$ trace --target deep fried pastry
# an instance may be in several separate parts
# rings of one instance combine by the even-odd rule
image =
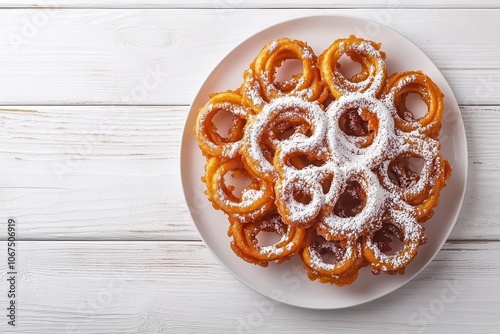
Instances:
[[[381,45],[352,35],[348,38],[337,40],[320,55],[318,62],[322,78],[328,86],[332,95],[336,98],[355,92],[371,92],[377,97],[383,88],[386,75],[385,53],[379,51]],[[355,62],[360,64],[362,68],[360,73],[348,79],[340,71],[339,59],[345,54]]]
[[[441,120],[444,107],[443,95],[438,86],[427,76],[420,71],[407,71],[393,74],[387,81],[384,92],[385,99],[393,115],[395,126],[402,131],[407,132],[418,130],[426,135],[436,137],[441,127]],[[409,93],[417,93],[427,106],[428,112],[422,117],[416,120],[411,113],[407,110],[405,102]]]
[[[241,160],[237,158],[224,161],[216,157],[212,157],[207,161],[205,181],[207,185],[207,194],[216,208],[220,209],[229,214],[232,219],[245,223],[259,219],[269,212],[273,206],[274,195],[272,183],[254,176],[251,172],[246,169]],[[232,174],[232,178],[244,177],[248,178],[251,182],[242,192],[240,197],[233,194],[234,186],[226,186],[225,177],[228,174]]]
[[[308,276],[312,280],[318,280],[323,283],[327,283],[334,284],[338,286],[342,286],[350,284],[356,280],[360,268],[365,264],[363,256],[361,253],[361,246],[359,242],[355,241],[330,241],[319,238],[315,238],[317,239],[304,248],[301,255],[304,266]],[[329,255],[333,261],[325,261],[326,255]]]
[[[321,102],[327,97],[328,91],[321,80],[320,74],[316,64],[317,58],[312,49],[305,43],[299,40],[294,40],[286,38],[282,38],[274,41],[265,46],[258,55],[244,74],[244,83],[242,87],[243,96],[246,103],[256,111],[260,111],[264,106],[272,100],[284,96],[294,96],[299,97],[307,101],[316,101]],[[302,73],[285,82],[277,82],[276,79],[277,68],[281,66],[284,61],[294,59],[301,61],[302,65]]]
[[[380,44],[353,36],[333,42],[318,58],[307,44],[301,41],[284,38],[266,44],[244,73],[244,82],[238,90],[214,94],[206,105],[200,108],[195,128],[196,137],[207,162],[203,179],[207,187],[206,194],[216,210],[220,208],[228,217],[232,251],[245,261],[267,267],[270,262],[281,263],[299,254],[309,279],[341,286],[353,283],[362,267],[369,266],[373,273],[402,274],[427,239],[421,224],[432,217],[442,189],[451,175],[451,166],[441,155],[438,137],[444,105],[443,94],[432,80],[420,71],[397,72],[388,78],[384,52],[380,51]],[[282,82],[277,80],[277,69],[283,62],[295,59],[301,62],[303,71]],[[408,94],[417,93],[427,106],[427,113],[418,119],[405,106]],[[340,71],[340,58],[344,55],[360,65],[361,71],[348,79]],[[219,112],[230,113],[231,127],[225,136],[221,135],[215,120]],[[261,232],[275,233],[280,240],[269,246],[259,245],[258,236]],[[247,181],[240,192],[227,181],[230,177]],[[423,164],[421,170],[412,162],[416,158]],[[393,238],[400,241],[400,247],[394,247]]]
[[[396,272],[402,274],[408,263],[416,256],[418,248],[421,244],[425,243],[426,239],[423,233],[423,227],[416,222],[410,223],[413,220],[407,212],[398,211],[394,210],[390,210],[387,214],[384,224],[392,224],[397,230],[396,235],[400,235],[403,243],[403,248],[391,255],[387,255],[378,247],[382,246],[375,242],[374,237],[376,230],[364,236],[363,241],[363,253],[373,272],[377,274],[381,271],[388,272]]]
[[[231,247],[235,253],[245,261],[265,267],[272,261],[279,263],[283,262],[297,254],[304,246],[303,242],[306,234],[306,230],[301,228],[285,224],[277,213],[254,221],[246,224],[238,222],[231,222],[228,235],[233,237]],[[274,245],[260,246],[257,237],[260,232],[267,232],[276,233],[280,238]]]
[[[221,93],[214,94],[208,103],[199,110],[195,127],[195,133],[200,148],[205,155],[231,158],[235,156],[240,150],[244,127],[249,116],[252,112],[252,109],[243,104],[243,98],[238,92],[229,91]],[[234,117],[228,133],[228,137],[223,137],[218,133],[218,129],[213,120],[216,114],[223,111],[228,112]]]

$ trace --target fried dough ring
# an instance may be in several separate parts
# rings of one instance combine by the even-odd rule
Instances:
[[[325,199],[324,190],[322,184],[323,178],[328,176],[326,173],[321,173],[318,168],[308,166],[302,172],[313,174],[317,173],[318,177],[314,179],[309,179],[302,177],[300,171],[289,176],[285,177],[280,177],[275,186],[276,192],[276,203],[277,209],[283,219],[287,224],[308,228],[314,223],[315,219],[321,212]]]
[[[331,45],[319,56],[318,63],[323,80],[328,86],[333,97],[337,99],[344,95],[355,92],[369,92],[378,97],[383,89],[386,76],[385,54],[379,50],[381,45],[352,35],[349,38],[337,40]],[[354,61],[361,64],[362,70],[360,74],[354,76],[350,79],[345,78],[340,71],[339,59],[345,54]]]
[[[199,110],[195,130],[199,146],[206,159],[205,174],[202,178],[208,188],[205,192],[215,209],[221,209],[228,217],[232,251],[245,261],[265,267],[271,262],[282,263],[299,253],[308,278],[342,286],[355,282],[360,268],[369,264],[373,273],[401,274],[416,255],[419,247],[427,241],[422,223],[432,217],[434,208],[438,205],[440,193],[452,173],[450,165],[440,154],[439,133],[444,102],[442,93],[433,81],[420,71],[411,71],[393,74],[388,79],[384,52],[380,51],[380,44],[353,36],[335,41],[317,58],[306,43],[285,38],[274,41],[264,47],[243,74],[244,83],[236,90],[211,95],[208,103]],[[284,81],[277,81],[277,70],[286,60],[300,60],[303,71]],[[428,112],[417,120],[406,107],[406,98],[416,92],[428,106]],[[342,76],[339,62],[343,54],[360,65],[361,71],[349,78]],[[227,135],[220,134],[215,123],[218,112],[230,113],[232,122]],[[228,175],[247,178],[249,183],[239,196],[235,192],[236,187],[226,182]],[[259,246],[258,236],[260,232],[277,233],[280,240],[269,246]],[[420,174],[412,170],[408,158],[422,158],[424,166]],[[403,248],[393,254],[389,252],[393,235],[402,241]],[[334,255],[334,264],[321,255],[326,252]]]
[[[273,261],[277,263],[283,262],[297,254],[304,246],[304,242],[306,230],[298,227],[287,225],[282,221],[280,215],[273,215],[245,224],[235,222],[231,223],[228,233],[228,235],[234,237],[231,246],[236,255],[246,261],[260,266],[267,267],[269,263]],[[268,232],[273,232],[279,234],[280,240],[273,245],[267,246],[259,246],[257,236],[261,231]]]
[[[258,219],[265,215],[274,205],[274,198],[273,185],[266,181],[258,178],[246,169],[242,163],[241,159],[234,159],[223,161],[218,158],[212,158],[207,161],[205,178],[209,197],[215,205],[235,220],[245,223]],[[252,183],[244,189],[240,198],[234,195],[232,191],[232,187],[228,187],[225,183],[224,176],[229,173],[237,177],[247,177]]]
[[[338,286],[342,286],[350,284],[356,280],[358,274],[358,270],[363,266],[364,260],[362,255],[360,243],[356,241],[331,241],[324,240],[311,243],[301,251],[301,256],[304,267],[308,276],[312,281],[318,279],[323,283],[327,283],[334,284]],[[336,259],[335,263],[328,263],[324,261],[321,255],[325,251],[331,253]]]
[[[435,178],[434,183],[430,188],[428,195],[422,202],[414,206],[414,214],[418,222],[422,223],[430,219],[433,215],[433,208],[439,204],[439,198],[441,190],[445,187],[447,181],[451,176],[452,169],[448,161],[443,158],[439,153],[435,160],[437,174]]]
[[[219,93],[213,95],[208,103],[199,110],[194,130],[200,148],[205,155],[231,158],[235,157],[241,147],[241,141],[248,116],[252,113],[251,109],[244,105],[242,97],[238,92],[228,91],[227,92]],[[232,114],[234,118],[227,137],[223,137],[217,133],[217,128],[213,122],[214,116],[221,111],[226,111]]]
[[[396,252],[392,255],[387,255],[382,252],[374,239],[375,231],[373,231],[364,236],[362,246],[364,255],[374,273],[379,273],[380,271],[389,272],[396,272],[403,274],[406,267],[413,259],[416,255],[419,246],[426,241],[422,226],[418,224],[410,214],[404,211],[393,209],[388,212],[384,224],[392,224],[398,229],[403,237],[403,249]]]
[[[433,209],[438,203],[440,192],[451,174],[451,169],[447,161],[443,159],[439,151],[439,143],[431,138],[420,138],[416,137],[407,140],[396,148],[392,152],[381,165],[378,173],[381,183],[386,190],[392,193],[397,193],[400,198],[414,208],[414,214],[418,222],[424,222],[433,216]],[[424,165],[420,174],[415,181],[405,186],[398,185],[390,179],[388,171],[392,162],[400,157],[407,158],[412,157],[416,157],[420,158],[424,161]]]
[[[325,114],[318,103],[307,102],[299,98],[291,97],[287,99],[275,99],[271,103],[266,105],[262,111],[250,120],[248,128],[243,137],[244,160],[247,165],[260,177],[271,182],[276,182],[278,176],[275,167],[266,155],[266,151],[262,149],[264,140],[266,140],[265,133],[269,133],[271,125],[276,125],[276,120],[280,120],[284,113],[287,116],[290,123],[301,127],[307,124],[308,132],[310,136],[304,135],[301,131],[297,131],[290,137],[288,137],[273,145],[283,147],[290,147],[289,143],[294,140],[295,144],[292,148],[303,148],[307,151],[312,146],[319,144],[324,140],[326,128],[326,121]]]
[[[319,71],[316,65],[317,58],[312,49],[305,43],[301,41],[285,38],[273,41],[265,46],[251,64],[249,70],[245,71],[244,76],[244,83],[242,87],[243,97],[246,103],[253,108],[256,112],[260,112],[265,105],[274,99],[285,96],[291,96],[300,97],[307,101],[316,101],[321,102],[325,100],[328,92],[321,78]],[[292,79],[285,82],[276,82],[276,74],[277,68],[281,66],[284,61],[293,59],[301,61],[302,65],[302,73],[295,75]]]
[[[385,204],[383,201],[383,195],[376,175],[367,170],[361,170],[356,173],[353,173],[345,178],[341,184],[344,185],[336,195],[331,203],[335,204],[338,200],[340,195],[345,189],[346,181],[353,181],[361,185],[364,190],[365,204],[361,211],[356,215],[352,217],[340,217],[334,211],[334,205],[330,205],[320,218],[316,231],[327,240],[353,240],[380,227],[379,221]]]
[[[419,71],[408,71],[394,74],[388,78],[386,87],[384,91],[385,98],[392,112],[395,124],[397,128],[405,132],[420,130],[427,135],[435,137],[441,127],[441,120],[444,107],[444,95],[436,84],[426,75]],[[411,93],[417,93],[427,106],[428,110],[424,116],[415,120],[408,111],[405,104],[407,95]]]
[[[396,147],[381,165],[379,173],[381,177],[381,182],[385,189],[391,192],[397,192],[405,202],[414,205],[419,204],[427,198],[430,189],[435,182],[441,171],[437,158],[439,151],[439,143],[431,138],[424,139],[418,138],[410,138]],[[417,181],[407,187],[402,187],[396,184],[390,179],[388,171],[390,163],[395,159],[400,157],[407,158],[414,157],[421,158],[424,163],[422,170]]]
[[[352,94],[349,98],[341,99],[332,103],[327,110],[329,126],[330,130],[327,136],[330,148],[333,151],[338,152],[337,158],[341,164],[348,163],[353,163],[360,160],[369,162],[370,167],[379,163],[385,158],[390,136],[392,134],[391,129],[393,122],[386,107],[381,101],[370,96],[359,94]],[[364,113],[369,122],[369,126],[373,128],[373,131],[367,138],[349,135],[341,129],[340,124],[343,115],[351,110],[359,110],[362,115]]]

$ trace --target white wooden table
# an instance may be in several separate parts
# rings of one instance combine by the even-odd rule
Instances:
[[[232,0],[197,1],[165,0],[136,1],[100,0],[0,0],[0,280],[0,333],[245,333],[256,332],[283,333],[312,330],[316,332],[439,332],[500,333],[500,205],[500,151],[500,2],[494,0],[398,1],[298,1],[294,3]],[[459,101],[468,136],[470,173],[466,198],[455,229],[436,259],[414,280],[390,295],[357,307],[332,311],[305,310],[273,302],[269,313],[259,308],[270,301],[241,284],[215,259],[201,241],[188,214],[181,191],[178,155],[181,131],[190,101],[206,76],[222,57],[240,42],[265,27],[291,18],[327,13],[353,15],[378,21],[398,31],[419,46],[443,72]],[[7,219],[15,218],[17,231],[17,265],[16,327],[7,325]]]

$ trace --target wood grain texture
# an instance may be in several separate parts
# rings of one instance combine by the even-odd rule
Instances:
[[[449,9],[420,10],[326,9],[300,9],[282,10],[230,9],[224,10],[200,9],[186,10],[164,9],[145,10],[129,9],[5,9],[0,11],[0,104],[9,105],[113,104],[126,105],[188,105],[203,81],[216,64],[239,43],[264,28],[283,21],[304,16],[329,14],[358,16],[381,22],[408,38],[424,51],[443,72],[453,89],[460,103],[470,105],[500,104],[500,35],[495,33],[500,27],[500,10],[492,9],[463,10]],[[149,83],[148,89],[144,89],[144,82]]]
[[[7,210],[1,210],[0,221],[12,216],[19,220],[19,239],[63,240],[199,240],[183,199],[179,174],[179,149],[181,133],[188,108],[180,106],[150,107],[33,106],[20,108],[0,108],[0,174],[9,176],[0,180],[0,201]],[[500,194],[500,154],[498,150],[500,139],[496,134],[500,107],[465,107],[461,111],[468,137],[470,169],[467,192],[463,208],[451,237],[455,240],[500,240],[499,209],[496,204]]]
[[[74,1],[70,0],[20,0],[16,1],[8,0],[0,0],[0,6],[8,8],[43,7],[48,7],[57,6],[67,8],[202,8],[213,9],[244,8],[365,8],[369,7],[376,8],[390,7],[405,8],[499,8],[500,6],[496,0],[481,0],[477,1],[457,0],[442,0],[438,1],[428,0],[417,1],[407,0],[359,0],[355,2],[344,0],[298,0],[294,1],[280,0],[271,1],[261,0],[192,0],[188,1],[176,0],[103,0],[78,0]]]
[[[240,283],[212,256],[202,243],[196,242],[18,242],[18,326],[11,333],[36,334],[71,333],[270,333],[306,332],[313,327],[315,333],[331,333],[333,325],[336,331],[382,333],[415,333],[424,332],[455,333],[459,332],[494,333],[500,325],[500,290],[491,288],[497,285],[500,272],[500,243],[447,243],[437,257],[418,277],[400,289],[373,302],[348,309],[331,311],[304,310],[269,300]],[[5,278],[5,252],[0,252],[0,273]],[[5,321],[0,321],[0,331],[8,332]],[[2,292],[0,304],[5,306],[5,298]],[[0,247],[5,250],[5,242],[0,242]]]

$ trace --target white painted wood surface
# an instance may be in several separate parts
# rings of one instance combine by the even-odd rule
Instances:
[[[425,331],[435,333],[497,333],[500,322],[498,315],[499,290],[495,288],[500,272],[498,265],[499,249],[494,243],[471,242],[447,244],[432,263],[417,278],[395,292],[373,302],[348,309],[331,311],[304,310],[272,301],[254,292],[232,277],[215,259],[201,242],[21,242],[19,259],[20,297],[19,327],[9,333],[49,334],[54,333],[239,333],[251,333],[354,332],[358,333],[373,332],[417,333]],[[5,321],[0,321],[1,332],[8,330]],[[5,248],[5,242],[0,242],[0,247]],[[0,257],[4,264],[4,251]]]
[[[460,0],[439,0],[441,1],[427,0],[416,1],[410,0],[359,0],[355,2],[347,0],[277,0],[273,1],[261,0],[191,0],[187,1],[179,0],[66,0],[0,0],[0,6],[7,8],[18,8],[35,7],[48,8],[52,7],[65,8],[195,8],[218,9],[263,8],[276,8],[280,9],[295,8],[385,8],[389,7],[408,8],[499,8],[500,4],[495,0],[482,0],[478,1]]]
[[[260,11],[253,9],[220,11],[203,9],[183,10],[156,9],[152,10],[66,10],[62,9],[30,10],[0,10],[0,72],[2,76],[0,83],[0,105],[29,104],[35,105],[46,104],[111,104],[186,105],[190,103],[202,82],[219,61],[240,42],[264,28],[279,22],[303,16],[329,14],[354,15],[377,21],[379,11],[383,17],[379,20],[408,38],[423,50],[443,72],[461,104],[500,104],[500,34],[497,35],[499,10],[484,9],[474,10],[445,9],[441,10],[398,10],[394,12],[370,9],[340,10],[313,9]],[[139,87],[152,77],[152,89],[142,92]],[[251,62],[253,55],[242,55]]]
[[[497,129],[500,124],[500,19],[499,1],[355,1],[298,1],[293,3],[258,1],[100,1],[0,0],[0,91],[0,192],[0,270],[1,276],[0,309],[6,308],[6,220],[14,217],[18,223],[18,328],[9,327],[2,312],[0,324],[1,333],[229,333],[233,332],[282,333],[312,330],[316,332],[444,332],[499,333],[500,324],[500,227],[498,223],[500,188],[500,138]],[[470,174],[465,202],[455,229],[438,257],[414,280],[396,292],[373,302],[346,310],[314,311],[294,308],[268,300],[239,283],[206,249],[194,228],[181,196],[178,163],[179,142],[187,107],[204,78],[223,56],[241,41],[265,27],[287,19],[316,14],[340,14],[360,16],[385,23],[417,44],[441,68],[459,100],[468,137]],[[157,75],[156,85],[143,96],[134,98],[134,89]],[[261,313],[262,305],[272,311]]]

